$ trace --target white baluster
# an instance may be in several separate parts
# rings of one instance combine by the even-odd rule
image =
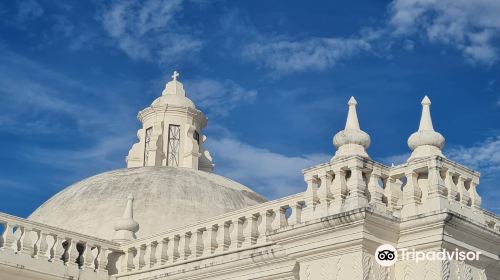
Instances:
[[[196,241],[195,248],[195,257],[199,257],[203,255],[204,251],[209,250],[210,250],[210,244],[207,245],[209,246],[204,246],[206,245],[204,239],[209,239],[209,235],[207,232],[206,228],[199,228],[196,232],[195,243]]]
[[[345,201],[344,210],[349,210],[356,209],[362,207],[368,206],[368,201],[365,193],[367,190],[367,185],[363,177],[363,161],[356,158],[349,161],[349,168],[351,172],[350,178],[348,179],[347,184],[348,194]]]
[[[36,233],[36,232],[31,229],[27,227],[23,227],[21,239],[22,240],[21,247],[21,251],[22,253],[32,257],[36,256],[35,255],[35,245],[38,240],[34,242],[33,241],[33,233],[37,234]],[[38,235],[37,238],[38,239]]]
[[[279,208],[273,209],[274,214],[274,218],[272,224],[272,230],[274,230],[278,229],[287,225],[287,222],[285,214],[286,214],[286,210],[282,207],[277,207]]]
[[[48,234],[46,232],[40,231],[39,234],[39,239],[37,243],[37,252],[35,256],[35,258],[42,258],[47,260],[50,259],[48,243],[47,236],[48,238]]]
[[[172,255],[170,254],[169,254],[171,250],[170,247],[174,247],[171,245],[173,245],[172,240],[168,238],[164,238],[161,242],[160,259],[160,261],[156,263],[159,265],[162,265],[166,263],[171,259],[172,259]]]
[[[17,242],[17,239],[15,235],[13,230],[15,226],[14,224],[11,224],[7,222],[3,224],[4,230],[2,234],[1,239],[0,250],[10,250],[15,251],[14,246]]]
[[[111,252],[112,251],[104,247],[99,247],[98,260],[98,270],[100,271],[107,272],[108,270],[107,265],[108,267],[108,259],[109,255]]]
[[[156,241],[152,241],[149,246],[150,246],[150,251],[148,255],[146,255],[146,265],[148,265],[150,267],[154,267],[158,261],[159,260],[158,255],[159,253],[157,252],[161,250],[160,246],[159,248],[159,243]]]
[[[319,218],[321,217],[328,216],[329,212],[329,208],[331,201],[333,198],[333,194],[331,190],[332,180],[332,176],[329,172],[323,171],[319,173],[320,186],[318,192],[319,205],[317,207],[316,212],[314,215],[315,218]],[[292,209],[296,207],[295,205],[291,205]]]
[[[340,168],[335,168],[334,171],[334,178],[332,184],[332,191],[333,199],[330,203],[330,208],[331,213],[339,213],[341,210],[345,200],[347,196],[347,191],[346,172]]]
[[[257,244],[265,243],[267,240],[267,232],[271,230],[272,220],[273,222],[273,217],[272,210],[267,210],[259,214],[259,221],[257,237]]]
[[[403,207],[401,213],[403,217],[413,216],[418,214],[418,207],[421,201],[422,192],[418,184],[418,173],[410,170],[405,173],[407,180],[406,184],[403,188]]]
[[[96,269],[95,255],[94,254],[92,250],[94,246],[93,247],[90,243],[86,242],[83,253],[84,264],[82,266],[82,270],[87,268],[92,270],[95,271]]]

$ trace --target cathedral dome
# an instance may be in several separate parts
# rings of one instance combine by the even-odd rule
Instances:
[[[35,221],[58,227],[109,240],[113,239],[115,222],[121,217],[127,203],[127,197],[133,194],[134,200],[133,219],[139,223],[139,230],[136,234],[138,238],[146,236],[200,220],[249,206],[264,202],[264,198],[243,185],[219,175],[189,168],[158,166],[120,169],[96,175],[76,183],[66,188],[51,198],[32,213],[29,219]]]

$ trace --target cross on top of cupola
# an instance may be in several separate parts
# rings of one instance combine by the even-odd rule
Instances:
[[[177,81],[177,79],[180,75],[178,71],[174,70],[173,75],[171,76],[174,81]]]

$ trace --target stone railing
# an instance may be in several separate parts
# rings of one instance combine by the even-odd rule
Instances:
[[[249,207],[216,217],[201,221],[194,225],[186,226],[149,237],[122,244],[122,248],[125,253],[121,261],[120,274],[134,273],[138,271],[167,266],[172,266],[203,259],[269,245],[273,243],[267,237],[268,233],[279,228],[300,223],[302,218],[302,208],[304,207],[303,192],[295,195]]]
[[[308,187],[305,196],[306,204],[312,206],[305,209],[306,216],[312,213],[316,216],[330,215],[361,207],[370,206],[375,209],[391,213],[397,217],[406,217],[440,210],[449,209],[458,213],[475,219],[484,222],[484,216],[480,208],[481,199],[476,190],[479,183],[479,173],[442,157],[433,157],[416,160],[397,166],[389,167],[361,157],[354,156],[320,165],[304,170],[304,177]]]
[[[391,177],[404,177],[406,182],[403,188],[402,216],[409,216],[427,212],[445,209],[449,209],[463,215],[476,218],[483,221],[481,207],[481,199],[477,192],[477,187],[479,183],[479,173],[447,159],[437,156],[429,158],[417,160],[398,166],[391,168],[390,173]]]
[[[303,170],[305,180],[307,184],[307,189],[305,195],[308,207],[305,214],[307,216],[318,217],[335,214],[357,208],[370,206],[375,209],[386,212],[386,210],[398,216],[401,208],[402,195],[401,186],[404,183],[397,178],[391,177],[389,167],[361,157],[355,156],[352,157],[340,159]]]
[[[60,229],[6,214],[0,212],[0,251],[9,251],[13,253],[27,256],[36,259],[44,259],[56,265],[74,266],[81,270],[103,271],[106,272],[108,268],[108,256],[114,252],[118,253],[121,252],[118,244],[113,242],[92,237],[81,234]]]

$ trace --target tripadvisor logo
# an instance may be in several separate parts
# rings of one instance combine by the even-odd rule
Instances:
[[[417,251],[414,249],[402,248],[398,250],[393,246],[389,244],[383,244],[378,247],[375,253],[375,258],[377,263],[382,266],[391,266],[395,264],[398,259],[404,261],[409,260],[414,261],[417,263],[420,261],[442,261],[447,260],[466,261],[479,260],[479,256],[482,252],[468,251],[460,251],[457,249],[450,251],[443,249],[439,251],[431,251],[427,252],[421,251]]]

